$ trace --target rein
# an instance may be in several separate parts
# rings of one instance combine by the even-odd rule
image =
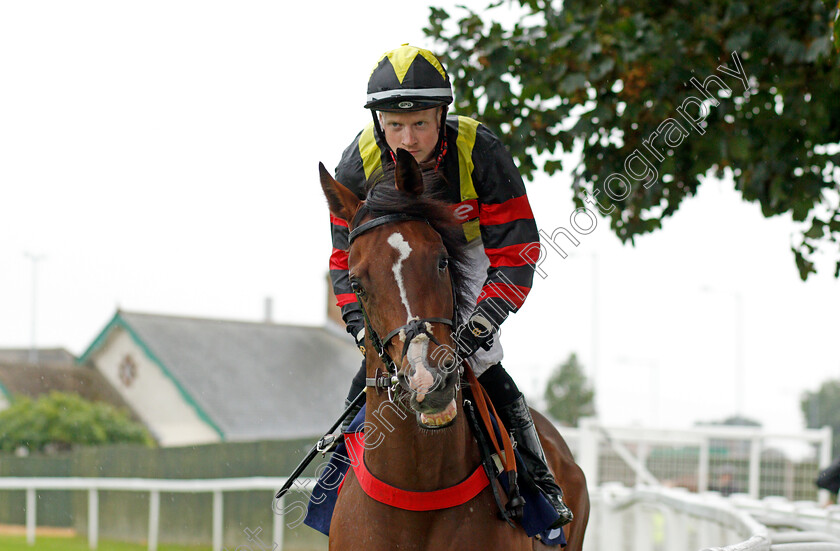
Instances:
[[[501,471],[507,473],[509,485],[507,506],[503,506],[494,485],[490,484],[491,469],[488,464],[489,459],[482,459],[482,463],[468,479],[453,487],[431,492],[410,492],[393,487],[375,478],[364,466],[363,454],[358,454],[362,459],[359,467],[353,465],[357,478],[366,494],[377,501],[406,510],[431,510],[448,508],[463,504],[475,497],[487,486],[491,485],[494,497],[505,520],[510,523],[512,518],[521,518],[524,501],[518,491],[516,462],[511,439],[483,386],[478,381],[467,361],[463,359],[460,367],[472,389],[476,407],[492,444],[496,454],[502,466]],[[431,323],[440,323],[455,328],[457,317],[457,302],[454,281],[451,281],[453,305],[453,319],[434,317],[412,319],[406,324],[391,331],[382,340],[373,328],[361,297],[354,291],[365,320],[366,334],[386,369],[385,373],[366,378],[366,386],[375,388],[378,393],[381,388],[387,388],[389,401],[393,402],[393,388],[399,386],[398,367],[384,347],[398,334],[405,341],[401,358],[405,356],[412,340],[422,334],[441,347],[441,343],[431,333]],[[370,211],[364,203],[356,213],[351,224],[355,228],[349,232],[348,248],[357,237],[375,228],[388,224],[406,221],[428,222],[425,218],[401,213],[393,213],[377,217],[360,224],[360,220]],[[351,437],[348,444],[362,450],[365,446]],[[500,439],[496,435],[491,418],[495,418],[499,429]],[[472,410],[472,404],[465,400],[465,409]],[[456,352],[456,365],[459,360]]]

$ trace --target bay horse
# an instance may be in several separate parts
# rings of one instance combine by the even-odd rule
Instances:
[[[366,360],[368,383],[366,403],[364,464],[368,473],[385,484],[411,492],[429,492],[454,487],[475,473],[481,464],[480,454],[464,412],[459,370],[445,350],[454,350],[455,304],[462,291],[464,272],[464,244],[450,206],[425,195],[423,174],[411,154],[399,149],[394,173],[374,186],[364,201],[334,179],[321,163],[320,181],[332,215],[347,222],[350,231],[349,278],[367,319]],[[550,548],[500,518],[499,509],[489,486],[464,503],[441,510],[406,510],[376,501],[365,493],[353,468],[347,471],[330,524],[329,549],[335,551],[363,549],[372,551],[461,549],[502,549],[510,551]],[[568,551],[581,550],[589,514],[589,499],[584,476],[562,436],[544,416],[532,411],[548,461],[575,519],[564,527]],[[391,373],[382,358],[395,358]],[[385,380],[386,391],[371,381]],[[378,341],[384,356],[376,351]]]

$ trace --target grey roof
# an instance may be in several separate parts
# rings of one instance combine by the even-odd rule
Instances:
[[[76,357],[64,348],[37,348],[35,358],[36,365],[73,368],[75,364]],[[31,365],[30,361],[32,353],[31,349],[27,348],[8,348],[4,349],[0,349],[0,365]]]
[[[281,439],[323,434],[341,413],[350,382],[361,362],[361,356],[349,336],[334,328],[189,318],[124,312],[118,312],[114,319],[122,321],[223,434],[225,440]],[[94,350],[88,350],[83,360]]]

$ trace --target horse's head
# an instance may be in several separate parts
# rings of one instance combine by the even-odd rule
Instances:
[[[419,424],[427,428],[440,428],[453,423],[457,410],[455,401],[460,371],[454,352],[455,290],[459,267],[453,230],[457,226],[448,205],[423,197],[424,183],[422,174],[412,155],[401,149],[397,153],[397,161],[393,181],[382,181],[372,189],[365,201],[358,200],[355,194],[332,178],[324,167],[320,166],[321,184],[333,215],[346,221],[351,232],[348,258],[350,283],[367,317],[367,345],[374,348],[385,363],[390,376],[395,376],[417,418]],[[375,377],[379,368],[368,351],[368,377]]]

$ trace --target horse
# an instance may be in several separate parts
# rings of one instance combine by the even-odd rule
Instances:
[[[320,165],[320,182],[332,215],[346,222],[350,231],[349,279],[366,317],[367,331],[365,349],[368,383],[366,402],[364,464],[369,474],[390,486],[411,492],[430,492],[451,488],[472,476],[481,465],[481,457],[463,407],[461,371],[450,352],[455,349],[456,302],[461,294],[465,268],[464,246],[450,205],[424,195],[424,175],[410,153],[399,149],[393,176],[377,183],[363,201],[337,181]],[[344,477],[330,526],[329,547],[330,551],[365,550],[497,549],[516,550],[550,549],[518,527],[504,521],[489,485],[468,501],[444,509],[407,510],[382,503],[367,496],[353,468]],[[581,550],[589,514],[589,498],[583,473],[562,436],[544,416],[531,411],[549,463],[575,519],[564,527],[568,551]]]

